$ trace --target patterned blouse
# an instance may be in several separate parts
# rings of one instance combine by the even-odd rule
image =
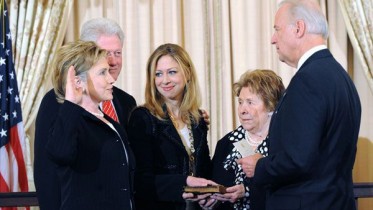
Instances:
[[[226,157],[226,159],[224,163],[224,167],[226,170],[233,169],[235,173],[235,184],[238,185],[244,183],[245,190],[245,194],[244,197],[236,201],[233,205],[234,209],[239,210],[250,210],[250,191],[249,186],[245,185],[244,180],[246,176],[242,169],[241,165],[237,164],[236,160],[240,159],[242,157],[238,150],[234,147],[230,154]],[[232,144],[236,142],[238,142],[242,140],[245,140],[245,132],[246,130],[241,126],[238,127],[238,128],[230,133],[228,137],[231,142],[232,140]],[[263,157],[268,156],[268,151],[267,138],[263,140],[263,141],[257,148],[254,152],[259,153],[265,156]]]

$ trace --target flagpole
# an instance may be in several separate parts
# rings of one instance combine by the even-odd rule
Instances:
[[[3,34],[2,41],[3,43],[5,39],[4,30],[5,32],[5,18],[2,18],[2,30]],[[6,0],[1,0],[0,9],[1,13],[0,11],[1,18],[3,16],[4,12],[4,1]]]

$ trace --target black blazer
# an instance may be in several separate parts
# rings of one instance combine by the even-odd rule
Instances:
[[[50,128],[53,125],[60,107],[62,105],[57,102],[55,93],[52,88],[44,97],[41,102],[38,113],[36,119],[35,129],[34,150],[34,180],[39,206],[41,210],[45,210],[54,209],[59,210],[61,203],[61,198],[60,185],[58,180],[57,171],[57,165],[49,159],[47,153],[45,149]]]
[[[129,123],[128,133],[130,142],[135,155],[137,167],[135,173],[135,202],[137,210],[151,209],[152,210],[185,210],[185,202],[182,196],[183,188],[186,184],[186,180],[189,172],[189,157],[187,152],[177,131],[169,119],[164,121],[160,120],[154,116],[145,108],[139,107],[132,112]],[[196,158],[196,176],[199,177],[209,178],[211,173],[211,163],[207,141],[207,126],[202,118],[198,125],[192,125]]]
[[[55,122],[51,130],[46,147],[47,152],[50,157],[58,166],[58,174],[61,185],[61,205],[60,209],[72,210],[91,209],[111,209],[115,210],[128,209],[132,209],[133,201],[133,179],[135,163],[133,154],[130,148],[127,140],[127,136],[123,128],[109,117],[105,117],[115,128],[116,132],[106,124],[80,106],[65,100],[60,108]]]
[[[55,93],[53,89],[50,89],[42,99],[36,119],[35,130],[34,155],[34,179],[40,210],[58,209],[61,204],[60,191],[60,187],[56,171],[56,165],[47,156],[45,148],[49,131],[55,120],[59,109],[61,105],[57,102]],[[136,105],[136,101],[132,96],[118,88],[114,87],[113,90],[113,103],[115,108],[121,125],[126,128],[130,113],[130,112]]]
[[[114,86],[113,89],[113,101],[112,99],[117,115],[118,115],[119,123],[123,126],[125,130],[127,129],[129,117],[131,112],[136,106],[136,102],[134,98],[134,97],[122,90]]]
[[[353,192],[352,171],[356,153],[356,148],[359,130],[361,114],[361,107],[359,97],[354,85],[349,76],[339,63],[334,59],[329,50],[325,49],[314,53],[301,67],[292,79],[287,89],[279,103],[273,115],[269,131],[269,156],[259,160],[256,167],[254,179],[256,183],[269,186],[266,205],[267,210],[284,209],[294,209],[309,210],[313,209],[324,210],[355,210],[355,204]]]

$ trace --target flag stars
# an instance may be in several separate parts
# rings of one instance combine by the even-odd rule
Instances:
[[[25,156],[27,151],[24,151],[26,144],[24,129],[22,123],[22,116],[20,94],[17,87],[17,75],[14,66],[12,55],[11,41],[15,38],[9,31],[9,15],[6,10],[6,1],[1,0],[0,3],[0,20],[0,29],[1,33],[0,38],[0,99],[0,144],[1,148],[0,167],[0,188],[22,191],[28,192],[27,179],[27,172],[25,162]],[[19,103],[15,103],[15,100],[19,100]],[[8,150],[4,154],[2,150]],[[14,98],[18,95],[18,99]],[[4,179],[2,179],[5,174]]]
[[[10,32],[7,34],[6,35],[9,40],[11,40],[11,34]]]
[[[18,103],[19,103],[19,98],[17,94],[15,97],[15,102]],[[0,97],[1,99],[1,95],[0,93]]]
[[[2,138],[3,137],[8,135],[6,133],[7,131],[3,129],[2,129],[1,130],[0,134]]]
[[[6,60],[4,58],[0,57],[0,66],[3,65],[7,64],[5,62]]]
[[[8,87],[8,94],[12,95],[13,88]]]
[[[9,117],[7,113],[6,113],[2,116],[4,119],[4,121],[6,121],[10,118],[7,117]]]

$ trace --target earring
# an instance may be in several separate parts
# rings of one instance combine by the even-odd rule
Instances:
[[[268,112],[268,117],[272,117],[273,114],[273,110],[272,112]]]

